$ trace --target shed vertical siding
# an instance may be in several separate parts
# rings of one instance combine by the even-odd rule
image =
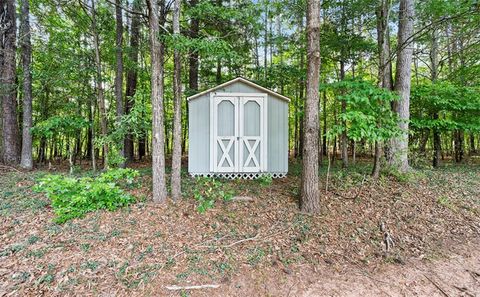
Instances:
[[[282,173],[288,171],[288,102],[269,95],[268,98],[268,171],[274,173]]]
[[[210,97],[208,93],[194,100],[188,101],[189,107],[189,148],[188,153],[189,157],[188,164],[188,170],[192,173],[205,173],[210,172]]]

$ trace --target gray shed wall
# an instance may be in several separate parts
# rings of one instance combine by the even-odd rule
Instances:
[[[189,106],[189,148],[188,171],[191,173],[210,173],[210,167],[210,92],[188,102]],[[268,130],[267,143],[268,157],[267,164],[268,172],[275,173],[286,173],[288,170],[288,102],[284,100],[268,94],[267,98]],[[215,90],[215,92],[228,93],[265,93],[241,82],[237,82],[220,89]]]

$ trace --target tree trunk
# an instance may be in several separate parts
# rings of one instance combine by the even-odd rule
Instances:
[[[16,83],[16,21],[15,0],[0,0],[0,27],[2,31],[0,31],[0,63],[0,93],[2,104],[3,113],[2,120],[2,133],[3,155],[3,162],[14,165],[18,164],[20,160],[20,143],[19,128],[17,118]]]
[[[125,98],[126,96],[125,113],[129,114],[134,104],[139,104],[133,100],[136,92],[138,75],[137,73],[139,39],[140,33],[140,16],[137,14],[133,14],[131,22],[130,35],[130,44],[129,59],[132,66],[127,70],[127,76]],[[125,156],[128,162],[133,161],[134,157],[134,151],[133,136],[131,133],[127,133],[124,144]],[[133,0],[133,10],[138,11],[141,9],[140,4],[140,0]]]
[[[342,126],[344,130],[342,132],[340,140],[341,144],[341,152],[342,164],[342,168],[347,168],[348,166],[348,144],[347,133],[346,128],[347,130],[347,124],[345,120],[342,120]],[[345,63],[342,59],[342,61],[340,61],[340,79],[342,82],[345,78]],[[342,99],[341,104],[341,110],[342,114],[346,114],[346,101]]]
[[[181,144],[182,136],[181,113],[182,105],[181,99],[182,95],[181,88],[181,54],[178,49],[174,49],[174,80],[173,78],[174,106],[173,131],[173,141],[172,164],[171,187],[172,198],[175,202],[181,198],[181,164],[182,142]],[[181,0],[175,0],[173,11],[173,35],[180,35],[180,22]]]
[[[95,0],[91,0],[92,27],[93,36],[94,40],[95,62],[96,66],[96,79],[97,97],[99,109],[100,116],[100,120],[101,132],[103,138],[106,138],[108,134],[107,119],[104,94],[102,73],[102,69],[100,53],[100,45],[99,34],[97,30],[96,16],[95,5]],[[108,160],[109,148],[106,142],[103,147],[103,163],[104,169],[108,169]]]
[[[88,131],[91,132],[90,138],[91,136],[91,148],[90,146],[91,151],[92,171],[96,171],[97,170],[96,157],[96,151],[94,143],[96,135],[94,123],[95,123],[96,105],[93,98],[91,100],[90,108],[92,117],[91,126],[91,130]]]
[[[472,133],[470,133],[470,155],[474,155],[476,152],[475,139],[475,135],[472,131]]]
[[[312,213],[320,211],[320,200],[318,170],[318,139],[319,135],[318,130],[319,128],[318,121],[319,81],[320,59],[320,0],[307,0],[307,88],[305,105],[304,128],[304,146],[302,164],[303,162],[302,174],[301,197],[301,210],[307,212]]]
[[[323,92],[323,131],[322,148],[322,152],[324,156],[327,156],[328,154],[327,139],[327,108],[326,110],[327,97],[326,92]]]
[[[351,140],[351,145],[350,143],[351,150],[352,160],[352,164],[355,164],[356,162],[356,144],[355,140]]]
[[[391,0],[379,0],[379,5],[376,12],[377,18],[377,44],[379,52],[379,83],[381,87],[390,90],[394,89],[393,88],[392,66],[390,56],[390,37],[389,24],[391,4]]]
[[[115,88],[116,110],[116,117],[117,125],[120,125],[124,111],[123,104],[123,21],[121,4],[121,0],[116,0],[115,10],[116,14],[116,55]],[[120,147],[119,150],[119,154],[123,159],[125,156],[125,152],[124,147],[125,137],[119,142]],[[126,165],[125,161],[121,162],[120,167],[124,168]]]
[[[199,55],[197,50],[191,49],[189,55],[189,86],[190,92],[194,93],[194,92],[198,91],[199,86],[198,85],[199,61]],[[198,38],[199,30],[199,23],[200,25],[199,18],[193,17],[190,22],[190,39],[194,39]],[[190,0],[190,7],[193,8],[198,4],[198,0]]]
[[[439,129],[433,129],[433,142],[434,148],[433,159],[432,164],[434,168],[438,167],[440,163],[441,153],[441,143],[440,134],[438,130]],[[438,113],[434,113],[433,118],[434,120],[438,120],[439,119],[439,115]]]
[[[164,115],[163,99],[164,93],[164,83],[163,79],[164,73],[164,44],[160,40],[160,28],[159,30],[160,20],[159,16],[160,10],[157,0],[149,0],[150,6],[149,20],[151,51],[151,90],[152,112],[152,161],[153,183],[153,201],[157,203],[166,203],[167,193],[165,175],[165,152]],[[164,22],[163,13],[162,14],[162,26]]]
[[[410,115],[409,107],[410,103],[411,71],[412,56],[413,52],[411,45],[413,32],[414,4],[414,0],[400,0],[399,20],[397,64],[394,90],[401,96],[396,105],[396,111],[399,116],[399,121],[398,125],[402,134],[395,138],[391,147],[393,158],[390,164],[401,172],[405,172],[409,170],[408,157],[408,131]]]
[[[265,83],[267,81],[268,73],[268,40],[269,42],[268,33],[268,21],[269,13],[268,6],[268,2],[265,2],[265,11],[264,30],[264,75],[264,79]]]
[[[379,0],[378,6],[376,11],[377,27],[377,45],[379,53],[379,71],[378,75],[379,81],[379,86],[390,91],[393,85],[392,70],[390,55],[390,40],[389,23],[391,0]],[[381,170],[381,156],[384,144],[381,140],[376,140],[375,145],[374,162],[372,172],[372,178],[378,178]],[[389,155],[390,150],[387,144],[385,147],[385,153]]]
[[[372,178],[376,179],[379,177],[381,166],[380,161],[381,161],[382,147],[379,141],[376,141],[375,143],[375,147],[374,162],[372,172]]]
[[[21,12],[20,31],[22,55],[23,79],[23,131],[22,140],[21,167],[30,171],[33,167],[32,144],[32,136],[31,132],[32,124],[32,85],[31,62],[32,53],[30,29],[29,14],[29,0],[22,0],[21,5]]]
[[[391,51],[390,46],[390,37],[389,24],[391,4],[391,0],[379,0],[379,1],[376,13],[377,21],[377,45],[379,53],[379,72],[378,74],[380,87],[392,91],[393,87],[392,66],[390,56]],[[381,141],[376,141],[375,146],[379,148],[374,151],[381,154],[383,145],[384,147],[385,154],[389,160],[392,159],[391,154],[390,145],[385,144]],[[377,170],[380,172],[380,166],[381,156],[375,156],[374,163],[374,171]],[[373,171],[371,175],[374,175]]]
[[[431,50],[430,54],[431,68],[430,66],[431,72],[431,77],[432,83],[435,83],[438,77],[438,41],[437,30],[432,30]],[[438,167],[440,163],[441,153],[441,145],[440,132],[438,128],[433,128],[433,143],[434,149],[432,161],[432,164],[434,168]],[[434,120],[438,120],[439,116],[438,112],[434,112],[433,117]]]
[[[458,163],[462,162],[463,161],[464,153],[464,132],[461,130],[456,130],[454,133],[455,138],[454,139],[454,152],[455,162]]]

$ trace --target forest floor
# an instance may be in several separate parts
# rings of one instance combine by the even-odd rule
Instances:
[[[147,164],[135,164],[141,172],[141,188],[133,190],[140,202],[115,212],[98,211],[60,225],[53,222],[54,215],[49,202],[44,196],[31,190],[37,178],[47,172],[40,170],[28,173],[4,169],[0,173],[0,296],[58,295],[147,296],[423,296],[480,296],[480,165],[446,165],[437,170],[419,169],[408,175],[384,175],[376,181],[368,178],[369,167],[359,161],[356,166],[343,170],[333,166],[327,180],[326,168],[322,170],[322,212],[316,216],[298,212],[298,201],[300,165],[292,164],[288,177],[271,182],[251,180],[222,181],[222,190],[233,191],[236,196],[250,197],[252,201],[217,201],[214,207],[202,214],[197,211],[197,203],[192,194],[199,185],[195,179],[184,178],[185,199],[161,207],[151,202],[151,173]],[[189,286],[214,285],[219,287],[176,291],[167,286]],[[391,248],[386,252],[385,237],[391,238]]]

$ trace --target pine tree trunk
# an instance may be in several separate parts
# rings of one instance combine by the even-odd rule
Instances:
[[[198,84],[199,66],[199,56],[198,51],[192,49],[189,53],[189,88],[192,93],[196,92],[199,88]],[[198,38],[200,21],[197,17],[193,17],[190,22],[190,38],[194,39]],[[198,4],[198,0],[190,0],[190,8],[194,8]]]
[[[181,100],[182,95],[181,88],[181,54],[178,49],[174,49],[174,78],[173,82],[174,102],[173,135],[172,169],[171,182],[171,188],[172,198],[175,202],[181,198],[181,168],[182,138],[181,111],[182,107]],[[180,22],[181,0],[175,0],[173,11],[173,35],[180,35]]]
[[[396,105],[396,111],[399,117],[399,121],[398,125],[402,135],[395,138],[391,147],[393,158],[390,164],[401,172],[405,172],[409,170],[408,157],[408,134],[410,114],[409,105],[410,107],[411,68],[413,50],[411,45],[413,32],[414,6],[414,0],[400,0],[399,20],[397,64],[394,90],[401,96]]]
[[[304,128],[304,132],[303,137],[304,141],[302,177],[300,210],[311,213],[320,211],[320,201],[318,169],[318,148],[319,144],[318,140],[319,136],[318,129],[319,129],[318,120],[319,84],[320,56],[320,0],[307,0],[307,88],[305,105]]]
[[[388,90],[392,90],[393,88],[392,66],[390,56],[391,51],[390,46],[390,33],[388,24],[389,24],[391,4],[391,0],[379,0],[378,6],[376,11],[377,25],[377,45],[379,53],[379,86]],[[377,153],[384,151],[388,160],[392,160],[390,147],[389,143],[378,141],[375,145],[379,148],[374,151]],[[380,165],[381,156],[375,156],[374,161],[379,163],[374,164],[374,168],[379,168],[374,170],[380,171],[381,163]]]
[[[464,153],[464,132],[461,130],[456,130],[454,133],[455,138],[454,139],[454,150],[455,162],[458,163],[462,162],[463,161]]]
[[[392,66],[390,56],[391,49],[390,48],[390,33],[388,24],[389,24],[391,4],[391,0],[379,0],[379,5],[376,12],[377,16],[377,44],[379,51],[379,78],[380,86],[388,90],[392,90],[393,88]]]
[[[342,168],[347,168],[348,166],[348,144],[347,133],[346,128],[347,130],[347,124],[345,120],[341,120],[343,121],[341,123],[344,130],[342,132],[340,139],[341,152],[342,164]],[[340,61],[340,79],[342,82],[345,78],[345,63],[342,59],[342,61]],[[342,99],[341,104],[341,110],[342,114],[346,114],[346,101]]]
[[[164,44],[159,40],[160,31],[159,27],[160,23],[160,11],[157,0],[149,0],[150,6],[149,20],[151,51],[151,90],[152,112],[152,157],[153,187],[153,201],[157,203],[165,203],[167,196],[165,173],[165,145],[164,122],[164,109],[163,105],[164,87],[164,83],[163,79],[164,73]],[[162,15],[161,24],[165,23]]]
[[[376,140],[375,145],[374,161],[372,173],[372,178],[376,179],[379,177],[381,166],[380,162],[382,151],[381,153],[382,148],[381,144],[378,140],[377,142]]]
[[[432,164],[434,168],[438,167],[440,165],[441,151],[441,143],[440,134],[438,130],[439,129],[433,129],[433,142],[434,148],[433,159]],[[439,115],[438,113],[434,113],[433,118],[434,120],[438,120],[439,119]]]
[[[430,70],[431,68],[431,77],[432,83],[435,83],[438,77],[438,41],[437,30],[433,29],[432,32],[431,48],[430,57],[431,65]],[[434,168],[438,167],[440,165],[441,151],[441,145],[440,132],[437,128],[433,128],[433,144],[434,148],[433,155],[432,164]],[[433,117],[434,121],[439,119],[439,113],[434,111]]]
[[[323,92],[323,116],[323,130],[322,149],[323,155],[326,156],[328,155],[327,138],[327,108],[326,110],[327,97],[326,92]]]
[[[102,137],[106,138],[108,134],[107,119],[104,94],[103,84],[102,69],[100,53],[100,45],[99,34],[97,30],[96,16],[95,5],[95,0],[91,0],[92,28],[93,35],[94,41],[95,61],[96,67],[96,77],[97,99],[99,108],[100,118],[100,124]],[[106,142],[103,147],[103,163],[104,169],[108,169],[108,160],[109,148]]]
[[[470,133],[470,154],[473,155],[476,153],[475,139],[475,135],[474,133]]]
[[[269,41],[268,34],[268,21],[269,13],[268,6],[268,2],[265,2],[265,11],[264,18],[265,16],[264,23],[264,46],[263,44],[264,52],[264,81],[267,81],[268,73],[268,45]]]
[[[2,56],[0,58],[0,93],[2,105],[2,129],[3,161],[7,164],[17,165],[20,160],[20,135],[17,117],[16,82],[16,21],[15,0],[0,0],[0,28],[2,28],[0,39],[0,52]]]
[[[133,14],[131,22],[130,35],[130,44],[129,59],[132,65],[127,71],[127,76],[125,96],[126,97],[125,112],[127,114],[129,114],[134,104],[141,104],[141,102],[137,102],[133,99],[136,93],[138,76],[137,68],[139,52],[140,24],[140,16],[137,14]],[[133,161],[134,157],[134,149],[133,136],[130,132],[126,134],[124,148],[125,152],[125,156],[128,162]],[[132,9],[135,11],[139,11],[141,9],[140,4],[140,0],[134,0]]]
[[[20,31],[22,55],[23,79],[23,123],[22,140],[21,167],[30,171],[33,167],[33,159],[32,136],[31,132],[32,124],[32,85],[31,62],[32,53],[29,16],[29,0],[22,0],[21,5],[21,12]]]
[[[116,110],[116,117],[117,125],[120,125],[121,120],[124,112],[123,103],[123,21],[121,4],[121,0],[116,0],[115,10],[116,14],[116,58],[115,81],[115,88]],[[125,156],[125,151],[124,147],[125,137],[120,142],[119,154],[123,159]],[[126,164],[123,160],[119,167],[125,168]]]
[[[91,124],[92,128],[88,132],[92,134],[88,136],[91,138],[91,144],[90,149],[91,151],[90,156],[91,154],[92,170],[94,173],[97,169],[96,156],[96,151],[94,143],[96,135],[95,128],[94,124],[95,124],[96,105],[93,99],[92,98],[90,106],[92,118],[91,119]]]

